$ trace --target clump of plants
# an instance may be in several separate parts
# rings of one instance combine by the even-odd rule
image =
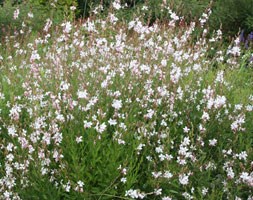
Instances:
[[[137,16],[128,22],[120,19],[120,11],[125,6],[116,0],[107,16],[99,18],[100,6],[91,17],[80,21],[65,20],[58,26],[54,26],[53,19],[48,19],[38,35],[23,29],[25,36],[20,42],[20,32],[3,37],[0,48],[0,183],[0,199],[160,199],[164,200],[177,199],[252,199],[253,187],[253,122],[252,68],[244,67],[239,37],[227,49],[222,46],[222,30],[216,30],[209,38],[206,25],[210,12],[208,8],[199,22],[203,28],[198,38],[192,35],[196,27],[196,22],[182,25],[183,18],[179,16],[165,3],[163,9],[167,9],[170,16],[168,23],[161,23],[157,20],[149,26],[145,24],[142,16]],[[216,48],[216,54],[209,55]]]

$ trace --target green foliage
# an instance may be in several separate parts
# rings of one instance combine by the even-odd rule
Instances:
[[[44,9],[51,10],[58,10],[56,11],[63,13],[61,14],[69,15],[70,11],[70,7],[73,6],[77,6],[77,0],[59,0],[55,2],[56,1],[48,0],[30,0],[32,1],[28,1],[33,5],[31,6],[43,6]]]
[[[238,33],[238,31],[244,29],[249,33],[253,28],[253,4],[251,0],[229,1],[231,0],[215,0],[210,3],[210,0],[190,0],[186,1],[180,0],[170,0],[172,1],[167,1],[169,6],[177,13],[184,17],[188,24],[192,21],[198,21],[202,14],[210,4],[211,5],[213,13],[210,18],[209,23],[211,30],[218,30],[221,26],[223,31],[228,37],[228,35],[232,36]],[[168,12],[161,7],[163,0],[151,0],[147,1],[141,0],[121,0],[122,5],[126,3],[128,4],[128,8],[124,10],[124,14],[126,18],[130,15],[134,13],[138,7],[140,8],[144,5],[149,7],[148,11],[142,11],[146,16],[147,21],[151,23],[158,19],[161,20],[168,20],[169,18]],[[97,0],[94,1],[90,0],[78,0],[79,16],[88,16],[91,10],[97,5],[102,4],[105,10],[110,6],[113,1],[111,0],[103,0],[105,1]]]
[[[1,29],[0,36],[8,34],[9,32],[18,31],[22,29],[29,28],[30,28],[35,31],[38,31],[42,29],[45,23],[46,19],[50,18],[53,20],[53,24],[59,24],[64,18],[64,14],[63,10],[54,8],[53,6],[49,7],[49,5],[45,6],[41,4],[34,2],[30,1],[24,2],[20,4],[15,4],[10,0],[5,0],[3,6],[0,6],[0,27]],[[14,11],[18,8],[20,13],[17,19],[13,18]],[[32,13],[34,17],[30,18],[28,17],[28,13]]]
[[[244,29],[248,32],[252,31],[253,29],[253,25],[252,21],[253,17],[253,5],[252,0],[233,0],[235,1],[227,0],[218,0],[214,2],[213,6],[213,14],[211,18],[211,22],[210,23],[213,28],[219,28],[220,24],[222,25],[222,28],[224,32],[230,35],[232,35],[238,33],[239,29]]]
[[[76,17],[88,17],[94,8],[99,5],[103,5],[104,11],[105,13],[109,9],[113,0],[60,0],[56,2],[48,0],[15,1],[11,0],[1,0],[0,3],[4,7],[0,7],[0,24],[7,26],[14,23],[15,25],[20,23],[13,22],[12,15],[16,5],[18,4],[21,10],[24,14],[30,9],[34,10],[38,14],[34,17],[36,18],[35,27],[41,27],[42,21],[53,14],[55,21],[59,22],[65,16],[70,17],[69,6],[77,6],[77,10],[75,11]],[[243,29],[248,33],[253,30],[253,5],[252,0],[237,0],[233,1],[229,0],[214,0],[212,3],[212,9],[213,13],[209,20],[209,25],[212,30],[216,30],[221,27],[226,36],[233,36]],[[165,21],[169,19],[168,12],[161,7],[163,0],[151,0],[147,1],[141,0],[121,0],[122,5],[127,4],[127,8],[120,11],[122,18],[127,19],[139,9],[144,5],[149,6],[147,11],[141,11],[141,13],[146,15],[146,20],[148,23],[152,23],[157,19]],[[202,14],[210,4],[210,0],[190,0],[186,1],[182,0],[170,0],[172,1],[167,1],[168,5],[177,13],[185,18],[186,22],[197,21]],[[52,7],[51,2],[56,5]]]
[[[243,29],[249,32],[253,30],[253,5],[252,0],[214,0],[211,5],[212,5],[212,10],[213,12],[211,16],[209,21],[209,25],[212,30],[216,30],[222,27],[223,32],[228,36],[233,36]],[[198,20],[201,15],[206,9],[210,2],[209,0],[190,0],[186,1],[180,0],[173,0],[170,4],[175,11],[185,17],[188,22],[195,20]]]
[[[237,194],[244,199],[252,193],[245,183],[238,183],[228,177],[223,167],[228,163],[232,163],[235,174],[239,178],[243,171],[252,171],[252,150],[253,140],[252,113],[244,110],[247,105],[252,105],[248,97],[252,94],[253,79],[251,58],[252,52],[246,51],[244,57],[233,57],[239,67],[232,69],[230,64],[217,59],[217,53],[221,52],[218,56],[224,56],[228,50],[218,42],[214,44],[200,35],[197,39],[190,36],[185,40],[184,33],[190,30],[183,26],[180,30],[157,25],[160,30],[156,32],[144,33],[144,39],[136,32],[128,29],[128,24],[123,20],[115,24],[110,23],[107,17],[104,29],[98,20],[92,22],[97,30],[89,33],[85,27],[85,23],[81,26],[71,23],[72,30],[67,32],[61,27],[55,27],[51,30],[49,38],[42,34],[34,38],[34,33],[28,33],[28,37],[21,41],[17,38],[9,37],[2,42],[0,52],[0,91],[5,97],[0,99],[0,142],[4,151],[0,151],[0,178],[5,176],[9,161],[6,155],[14,155],[13,167],[16,161],[21,163],[28,159],[30,164],[26,172],[14,168],[15,185],[12,189],[18,193],[22,199],[127,199],[126,191],[137,188],[147,193],[146,199],[162,199],[153,193],[160,187],[163,195],[167,194],[176,199],[182,199],[183,192],[191,192],[194,199],[233,199]],[[51,17],[60,22],[68,13],[66,8],[74,4],[74,1],[58,1],[56,8],[49,6],[45,0],[34,1],[20,3],[20,18],[13,20],[13,13],[17,6],[13,6],[11,1],[6,2],[0,12],[0,19],[5,27],[21,28],[24,18],[27,25],[41,28],[45,19]],[[141,15],[141,20],[154,24],[156,19],[164,20],[168,19],[168,13],[160,8],[162,1],[151,0],[146,2],[129,0],[130,7],[117,11],[114,15],[129,18]],[[170,6],[180,13],[185,13],[188,19],[197,19],[206,8],[207,2],[193,1],[195,5],[187,16],[186,8],[190,9],[193,4],[173,1]],[[184,156],[179,153],[184,137],[188,137],[191,145],[186,151],[192,154],[184,165],[178,164],[177,157]],[[247,131],[231,132],[231,124],[237,116],[246,115],[245,127]],[[31,152],[26,146],[21,147],[20,139],[10,136],[7,129],[14,125],[20,137],[27,138],[33,148]],[[86,14],[102,1],[87,1],[79,2],[79,8]],[[208,100],[212,102],[220,96],[226,96],[225,107],[207,108]],[[227,157],[222,150],[234,150],[233,154],[247,151],[248,160],[242,161],[235,156]],[[10,110],[20,104],[19,120],[12,119]],[[179,175],[189,173],[189,185],[179,184]],[[178,67],[180,78],[179,82],[173,82],[173,64]],[[174,173],[170,180],[164,177],[154,178],[155,173],[164,173],[168,171]],[[124,103],[120,110],[113,108],[112,103],[117,97]],[[78,193],[77,184],[81,179],[84,184],[84,191]],[[50,163],[45,164],[43,156],[39,156],[42,149]],[[83,90],[87,91],[87,98],[79,97],[78,93]],[[220,72],[224,72],[224,81],[216,81]],[[11,142],[17,147],[10,151],[5,147]],[[106,10],[110,8],[110,0],[102,2]],[[31,57],[38,52],[40,59],[31,62]],[[92,121],[92,127],[84,128],[84,121]],[[243,108],[240,112],[234,108],[236,104],[243,104]],[[208,145],[214,137],[218,142],[216,146]],[[34,18],[28,19],[26,14],[30,11],[34,13]],[[203,120],[203,112],[208,112],[210,119]],[[104,123],[108,126],[100,133],[98,129]],[[37,142],[32,142],[34,133],[39,134]],[[69,182],[71,189],[68,193],[64,185]],[[204,197],[203,190],[207,185],[209,193]],[[54,156],[54,151],[64,156],[59,159]],[[62,89],[61,84],[69,83],[68,89]],[[112,119],[117,119],[117,124],[113,125],[108,122]],[[155,114],[151,117],[147,117],[147,113],[154,110]],[[59,144],[56,139],[61,133],[63,137]],[[215,168],[207,168],[211,163],[215,163]],[[146,66],[151,66],[149,72],[144,71]],[[123,49],[118,48],[119,37]],[[135,59],[137,63],[133,67],[129,67]],[[142,10],[143,5],[147,5],[149,10]],[[206,89],[210,90],[210,96],[204,93]],[[173,157],[162,160],[164,155]],[[200,125],[206,129],[202,133]],[[183,131],[185,127],[189,128],[188,132]],[[82,141],[76,142],[81,135]],[[126,178],[127,182],[123,183],[122,178]],[[108,85],[102,85],[109,79]],[[48,133],[51,139],[47,142]],[[42,38],[44,42],[38,43]],[[214,61],[217,66],[213,68]],[[168,125],[162,125],[162,121]]]
[[[210,0],[190,0],[186,1],[182,0],[173,0],[168,2],[171,2],[169,3],[171,7],[174,11],[180,15],[185,17],[185,19],[188,23],[192,21],[193,20],[197,20],[202,14],[208,6],[210,2]]]

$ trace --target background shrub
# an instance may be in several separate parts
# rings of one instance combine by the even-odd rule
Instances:
[[[223,31],[229,35],[237,34],[239,30],[239,29],[243,29],[247,32],[249,32],[253,30],[253,21],[252,23],[253,16],[253,1],[251,0],[217,0],[213,5],[213,14],[210,23],[213,28],[218,28],[222,23],[222,27]]]
[[[0,37],[8,32],[17,30],[21,30],[23,21],[26,26],[32,28],[33,31],[39,31],[44,27],[46,19],[50,18],[53,20],[53,24],[58,24],[64,20],[65,16],[70,17],[70,13],[69,9],[70,5],[75,5],[75,0],[71,0],[71,2],[66,0],[58,1],[57,5],[53,6],[47,2],[49,1],[44,0],[36,1],[38,0],[22,1],[2,0],[0,3],[2,3],[2,6],[0,6]],[[18,18],[14,20],[13,16],[14,12],[18,8],[20,13]],[[34,17],[30,18],[28,17],[28,13],[32,13]]]
[[[103,5],[103,7],[106,11],[109,8],[113,1],[114,0],[77,0],[78,4],[78,8],[77,15],[79,17],[85,17],[89,16],[91,9],[99,5]],[[137,5],[143,4],[146,2],[143,0],[122,0],[121,3],[123,4],[127,4],[129,9],[127,9],[127,11],[125,14],[127,15],[133,11],[130,9],[134,9],[136,6]],[[153,2],[153,0],[150,1]],[[147,2],[149,2],[148,0]]]
[[[244,30],[246,34],[251,32],[253,29],[253,0],[212,0],[214,1],[206,0],[171,0],[167,2],[171,9],[180,15],[184,17],[187,23],[191,21],[198,21],[198,20],[211,2],[213,14],[211,16],[209,22],[209,26],[211,30],[218,30],[221,26],[225,36],[233,36],[239,32],[239,30]],[[77,18],[82,17],[88,17],[91,11],[98,5],[103,5],[105,14],[114,0],[58,0],[53,7],[50,4],[55,1],[45,0],[0,0],[0,5],[2,5],[0,15],[0,24],[6,26],[13,25],[12,16],[14,10],[17,5],[20,7],[21,13],[26,14],[27,10],[34,9],[37,14],[34,19],[34,27],[41,27],[42,22],[48,17],[53,15],[56,23],[62,20],[65,16],[69,17],[69,7],[73,5],[78,7],[75,12]],[[169,16],[167,9],[162,9],[163,0],[121,0],[121,4],[127,4],[128,6],[120,12],[123,19],[127,19],[139,9],[140,12],[146,16],[145,18],[148,23],[152,23],[157,19],[164,21],[168,20]],[[147,11],[141,10],[141,9],[143,5],[149,6]]]
[[[209,21],[209,25],[212,30],[216,30],[222,27],[223,33],[227,36],[233,36],[239,32],[239,31],[244,29],[246,33],[248,33],[253,30],[253,0],[215,0],[211,2],[213,12]],[[171,7],[175,10],[181,15],[185,17],[186,21],[198,20],[202,13],[206,9],[210,2],[209,0],[190,0],[186,1],[180,0],[175,0],[170,3]]]

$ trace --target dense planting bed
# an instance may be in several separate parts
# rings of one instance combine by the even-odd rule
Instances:
[[[216,31],[210,39],[206,37],[207,29],[203,28],[201,35],[197,39],[191,35],[195,29],[195,23],[178,28],[180,19],[170,10],[172,20],[167,24],[155,23],[151,26],[145,26],[140,18],[133,19],[130,23],[118,22],[117,17],[112,13],[105,19],[88,19],[80,23],[64,22],[60,27],[52,28],[49,19],[43,31],[35,36],[24,27],[21,33],[3,39],[0,48],[0,184],[0,199],[163,199],[252,199],[253,185],[253,76],[251,63],[242,56],[238,39],[227,50],[222,45],[222,31]],[[203,27],[208,17],[208,11],[201,21]]]

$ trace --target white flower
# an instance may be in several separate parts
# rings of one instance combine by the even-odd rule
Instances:
[[[233,179],[235,175],[233,171],[232,167],[228,167],[226,170],[228,178],[231,179]]]
[[[82,136],[78,136],[80,137],[76,137],[76,141],[77,143],[81,143],[83,140],[82,141]]]
[[[98,123],[95,128],[97,132],[102,133],[106,130],[106,126],[107,127],[105,123],[103,123],[99,126],[98,127]]]
[[[215,81],[218,82],[223,83],[224,76],[224,72],[222,71],[218,72],[218,73]]]
[[[179,180],[180,184],[185,185],[187,185],[189,182],[189,176],[185,174],[180,174],[179,176]]]
[[[128,24],[128,29],[131,29],[135,26],[136,22],[134,21],[130,21]]]
[[[183,129],[184,134],[185,133],[188,133],[190,130],[186,125]]]
[[[217,139],[213,138],[215,139],[209,140],[209,145],[212,146],[216,146],[217,143]]]
[[[209,114],[208,113],[204,111],[202,117],[200,118],[204,121],[208,121],[210,118]]]
[[[117,123],[118,122],[114,119],[109,119],[108,123],[112,126],[116,125]]]
[[[173,66],[172,64],[172,69],[170,73],[171,79],[172,82],[176,84],[176,82],[177,84],[179,80],[182,75],[181,68],[176,66],[175,63]]]
[[[182,145],[185,146],[190,145],[190,141],[189,137],[185,137],[183,140]]]
[[[155,111],[151,109],[149,109],[147,115],[146,113],[145,117],[151,119],[155,113]]]
[[[160,172],[152,172],[153,177],[157,179],[158,178],[162,176],[162,172],[158,171]]]
[[[5,192],[3,194],[5,198],[5,199],[10,200],[11,198],[10,197],[12,196],[12,192],[8,192],[6,189]]]
[[[120,1],[121,0],[115,0],[112,5],[113,5],[113,7],[117,10],[119,10],[121,8]]]
[[[86,90],[82,91],[79,91],[79,89],[77,93],[79,99],[87,99],[88,98],[88,94]]]
[[[72,11],[76,10],[76,7],[75,6],[71,6],[70,9]]]
[[[10,153],[11,154],[6,155],[5,159],[6,157],[6,161],[7,159],[10,163],[11,162],[14,160],[14,155]]]
[[[224,96],[220,96],[218,95],[215,100],[214,103],[214,107],[216,108],[220,108],[224,105],[226,104],[226,97]]]
[[[84,184],[83,182],[79,180],[77,183],[77,186],[75,187],[75,191],[82,192],[83,192],[83,188]]]
[[[168,171],[166,171],[163,176],[165,178],[169,179],[173,177],[173,174]]]
[[[207,196],[206,195],[208,192],[208,188],[206,188],[204,187],[201,192],[203,196]]]
[[[110,14],[109,17],[111,23],[114,24],[118,21],[118,19],[114,14]]]
[[[87,120],[84,120],[83,124],[84,122],[84,128],[91,128],[92,124],[92,122],[88,122]]]
[[[145,147],[145,144],[139,144],[137,148],[135,148],[139,151],[140,151],[144,148],[142,147]]]
[[[12,117],[10,118],[16,121],[19,119],[19,114],[21,111],[21,107],[19,105],[15,105],[11,108],[9,116]]]
[[[30,58],[30,62],[34,62],[36,60],[40,60],[41,57],[40,56],[37,51],[38,50],[34,50],[33,52],[32,50],[32,54]]]
[[[29,12],[28,15],[29,18],[33,18],[34,16],[32,12]]]
[[[170,15],[171,18],[175,21],[179,20],[179,17],[175,14],[177,13],[171,12]]]
[[[61,91],[65,91],[69,89],[70,85],[69,83],[62,81],[60,85],[60,89]]]
[[[127,182],[127,178],[124,177],[119,180],[123,183],[126,183]]]
[[[247,105],[246,108],[246,110],[250,112],[253,111],[253,106],[251,105]],[[1,95],[0,94],[0,96],[1,96]]]
[[[122,108],[122,101],[120,100],[113,100],[112,105],[112,107],[116,109],[116,110],[120,110],[118,109]]]
[[[234,121],[231,125],[231,128],[234,132],[235,131],[237,130],[239,126],[237,122],[238,121]]]
[[[49,28],[51,27],[52,23],[51,19],[47,19],[46,22],[46,24],[43,29],[45,32],[48,32]]]
[[[64,27],[64,28],[63,32],[66,33],[70,33],[70,32],[72,28],[72,26],[70,22],[65,22],[67,23],[64,23],[60,26]]]
[[[140,192],[139,190],[135,190],[131,189],[127,191],[126,190],[125,196],[128,196],[134,199],[139,199],[137,198],[143,199],[145,196],[145,194]]]
[[[247,156],[248,156],[246,151],[245,151],[241,152],[241,153],[237,155],[240,161],[241,160],[245,160],[246,161],[247,160]]]
[[[84,183],[83,182],[79,180],[77,183],[79,187],[83,187],[84,185]]]
[[[11,143],[8,143],[7,148],[6,146],[7,151],[12,151],[12,148],[15,146]]]
[[[164,68],[167,64],[167,60],[163,59],[161,62],[161,64]]]
[[[235,110],[241,110],[243,106],[242,104],[236,104],[235,106]]]
[[[147,11],[148,9],[148,7],[144,5],[141,10],[143,11]]]
[[[156,146],[155,151],[158,153],[163,153],[163,147],[161,146],[157,147]]]
[[[154,190],[154,194],[157,195],[157,196],[162,194],[162,189],[160,188],[161,189],[156,189]]]
[[[70,188],[71,188],[69,180],[68,182],[65,186],[63,183],[63,188],[64,188],[66,192],[70,192]]]
[[[8,127],[8,135],[10,135],[12,137],[17,136],[16,130],[14,126],[13,125],[10,127]]]
[[[247,182],[248,181],[250,177],[248,172],[242,172],[242,175],[241,173],[240,178],[244,181],[242,182]]]
[[[20,11],[18,7],[14,12],[13,18],[16,19],[19,17]]]
[[[127,174],[127,169],[125,168],[124,167],[121,171],[122,174],[125,175]]]
[[[162,197],[162,200],[172,200],[172,198],[167,196],[166,197]]]
[[[239,46],[234,46],[232,49],[228,50],[228,54],[232,54],[234,56],[240,56],[241,53],[240,48]]]
[[[55,149],[53,152],[53,157],[57,163],[61,158],[65,157],[61,154]]]
[[[193,199],[193,196],[186,192],[185,191],[182,195],[186,198],[185,199],[189,200]]]

